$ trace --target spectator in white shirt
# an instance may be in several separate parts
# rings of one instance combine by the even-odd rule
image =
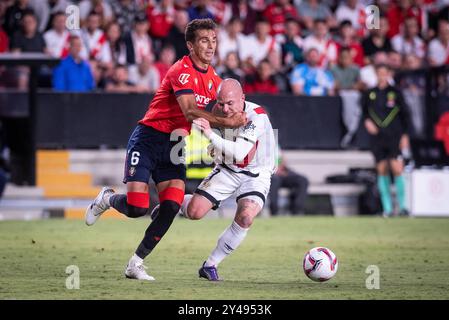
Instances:
[[[152,42],[150,37],[148,33],[149,31],[149,23],[145,16],[138,16],[135,21],[134,28],[128,36],[125,41],[127,45],[128,60],[130,64],[140,64],[143,57],[152,53]]]
[[[228,23],[224,29],[220,30],[218,37],[218,52],[220,61],[223,62],[226,58],[227,54],[231,52],[236,52],[238,53],[244,44],[245,36],[242,32],[243,26],[242,22],[239,17],[233,17]]]
[[[407,17],[404,23],[404,29],[402,33],[398,34],[392,38],[392,46],[394,50],[404,56],[412,54],[422,59],[425,57],[425,45],[423,41],[419,36],[419,27],[417,21],[414,17]]]
[[[138,65],[133,65],[129,67],[129,81],[143,90],[140,92],[154,93],[159,87],[160,82],[159,73],[157,69],[154,65],[154,54],[150,54],[143,57],[141,63]]]
[[[86,27],[82,31],[82,37],[87,54],[87,59],[92,60],[96,60],[101,63],[108,64],[111,62],[111,56],[109,51],[107,50],[106,45],[107,40],[106,35],[100,27],[100,15],[92,11],[87,18]]]
[[[280,54],[280,46],[276,41],[274,37],[270,36],[270,25],[268,21],[264,18],[260,18],[256,23],[255,28],[255,32],[246,37],[243,45],[240,51],[240,58],[243,64],[245,72],[250,69],[255,70],[257,65],[264,59],[265,59],[272,50]]]
[[[94,11],[100,15],[103,25],[106,25],[112,21],[114,17],[113,12],[110,5],[109,5],[108,1],[104,0],[82,0],[78,5],[80,12],[80,17],[82,24],[85,22],[90,12]]]
[[[64,12],[59,12],[54,15],[53,20],[53,28],[44,33],[44,38],[48,51],[50,55],[56,58],[65,58],[69,53],[70,42],[70,38],[71,34],[66,28],[66,16]]]
[[[365,25],[366,15],[365,10],[365,6],[357,0],[346,0],[339,5],[335,13],[338,24],[346,20],[350,20],[352,25],[356,30],[358,36],[364,36],[366,28]]]
[[[429,64],[432,66],[436,66],[449,65],[449,21],[445,20],[440,20],[438,27],[438,37],[432,40],[429,44],[429,49],[428,56]]]
[[[329,34],[329,29],[327,24],[325,20],[315,20],[314,23],[313,34],[312,34],[305,38],[303,48],[304,46],[304,51],[308,51],[313,48],[317,48],[319,55],[319,60],[318,65],[325,68],[330,67],[336,63],[337,57],[337,46]]]

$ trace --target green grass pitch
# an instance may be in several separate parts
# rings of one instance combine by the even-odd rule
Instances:
[[[226,280],[217,284],[198,279],[197,270],[214,246],[218,237],[231,220],[223,219],[207,219],[200,221],[176,219],[171,229],[146,261],[148,272],[156,278],[156,282],[142,282],[125,279],[123,275],[124,267],[143,235],[149,219],[127,220],[100,220],[92,227],[85,226],[83,221],[57,219],[28,222],[0,221],[0,299],[295,299],[449,299],[449,219],[410,219],[406,218],[388,219],[367,217],[349,218],[317,217],[280,217],[271,219],[261,218],[256,220],[244,243],[219,266],[219,273]],[[336,253],[339,259],[339,268],[336,277],[325,283],[314,283],[303,274],[301,264],[304,253],[314,246],[327,246]],[[380,289],[368,290],[365,285],[367,276],[366,269],[369,265],[377,265],[380,271]],[[66,268],[70,265],[77,265],[80,271],[80,289],[66,289]]]

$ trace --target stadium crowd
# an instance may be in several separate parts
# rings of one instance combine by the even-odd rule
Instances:
[[[42,70],[41,85],[64,91],[80,91],[103,90],[110,92],[154,92],[170,66],[188,52],[184,40],[184,28],[194,18],[212,18],[219,25],[217,54],[214,65],[221,76],[235,78],[242,82],[247,93],[291,93],[299,95],[334,95],[346,90],[360,90],[377,85],[373,64],[387,63],[393,70],[413,70],[427,66],[449,65],[449,0],[400,0],[394,1],[278,0],[269,1],[253,0],[80,0],[5,0],[0,3],[0,52],[43,52],[64,60],[53,72]],[[0,87],[26,88],[27,72],[25,68],[0,68]],[[66,7],[72,4],[77,5],[80,13],[80,29],[70,30],[66,29]],[[365,24],[367,18],[365,8],[372,3],[380,8],[380,28],[368,29]]]

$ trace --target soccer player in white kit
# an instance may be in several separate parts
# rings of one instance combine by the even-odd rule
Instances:
[[[215,133],[211,128],[207,119],[199,118],[192,122],[210,139],[211,144],[209,149],[216,165],[212,172],[200,184],[194,195],[186,195],[181,208],[182,214],[187,218],[194,220],[200,219],[205,216],[210,209],[217,209],[222,201],[235,194],[238,207],[235,217],[232,223],[220,236],[215,248],[199,270],[199,276],[212,281],[220,280],[217,271],[218,264],[242,243],[254,219],[263,207],[270,188],[271,177],[276,169],[277,142],[269,119],[264,109],[259,105],[246,101],[240,83],[233,79],[224,79],[217,91],[217,103],[212,112],[222,115],[229,116],[237,112],[245,111],[249,122],[243,127],[235,129],[220,129],[220,134]]]

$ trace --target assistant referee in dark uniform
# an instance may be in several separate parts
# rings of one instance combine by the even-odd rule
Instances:
[[[396,198],[398,202],[399,214],[404,215],[408,214],[405,204],[405,182],[402,174],[403,172],[404,164],[400,148],[400,142],[408,144],[408,109],[401,93],[396,87],[390,85],[391,71],[387,65],[377,65],[376,70],[378,81],[377,87],[365,91],[362,97],[363,120],[365,127],[370,135],[370,146],[376,162],[377,178],[377,183],[380,194],[383,210],[383,215],[389,218],[393,213],[393,204],[390,192],[391,183],[389,169],[393,173],[396,190]]]

